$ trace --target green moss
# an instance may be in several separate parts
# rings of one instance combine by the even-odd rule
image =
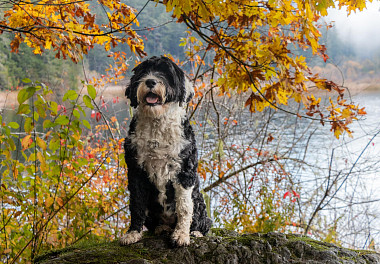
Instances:
[[[324,242],[318,241],[306,236],[300,236],[291,234],[287,234],[286,236],[289,241],[302,241],[314,248],[319,250],[322,251],[328,250],[331,248],[331,244]]]
[[[278,255],[294,260],[298,263],[311,258],[317,255],[326,259],[334,259],[355,261],[363,261],[363,255],[376,253],[371,251],[342,249],[329,243],[317,241],[308,237],[291,234],[285,235],[276,233],[260,234],[259,233],[238,235],[236,231],[214,228],[209,236],[201,238],[193,238],[193,244],[186,248],[170,248],[169,237],[158,237],[145,234],[142,242],[123,247],[119,245],[118,241],[106,241],[92,238],[64,249],[52,250],[41,255],[34,260],[34,264],[61,263],[76,263],[80,264],[87,263],[114,263],[127,262],[131,260],[145,260],[163,263],[169,263],[178,262],[178,260],[186,262],[193,257],[196,263],[204,261],[216,260],[226,262],[231,259],[231,254],[235,258],[245,254],[251,255],[255,257],[257,263],[267,263]],[[246,254],[247,249],[252,251]],[[247,247],[242,250],[242,245]],[[322,251],[331,251],[335,253],[327,252]]]
[[[225,237],[230,237],[234,235],[232,234],[237,234],[236,232],[231,230],[220,228],[211,228],[210,234],[213,236],[216,236],[224,238]]]
[[[378,252],[367,250],[360,250],[348,249],[351,251],[355,252],[360,256],[371,254],[375,254]]]
[[[64,263],[66,259],[70,259],[71,263],[73,261],[78,264],[83,263],[116,263],[122,261],[127,261],[127,260],[143,258],[148,260],[151,259],[149,251],[143,248],[139,248],[138,246],[134,245],[126,247],[123,247],[119,245],[118,241],[109,242],[107,241],[103,242],[95,241],[85,241],[76,245],[65,248],[66,249],[52,250],[48,251],[34,259],[34,263],[43,263],[50,259],[59,258]]]

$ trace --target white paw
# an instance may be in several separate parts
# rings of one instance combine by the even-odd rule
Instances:
[[[186,246],[190,245],[190,237],[189,233],[185,232],[181,230],[175,230],[172,235],[172,238],[174,242],[175,242],[177,246]]]
[[[192,231],[190,234],[191,236],[196,237],[203,237],[203,234],[201,232],[197,231]]]
[[[134,231],[133,231],[126,233],[120,240],[120,244],[123,245],[127,245],[138,242],[138,241],[142,239],[142,232]]]

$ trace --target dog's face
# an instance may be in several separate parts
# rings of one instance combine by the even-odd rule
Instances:
[[[153,57],[144,61],[133,69],[134,74],[131,79],[129,85],[126,90],[126,95],[131,101],[131,106],[138,107],[147,114],[155,116],[161,115],[167,111],[172,103],[176,103],[181,105],[190,101],[194,93],[192,85],[180,68],[168,58],[164,57]]]

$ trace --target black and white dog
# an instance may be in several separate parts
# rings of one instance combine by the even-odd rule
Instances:
[[[137,109],[130,124],[128,136],[125,140],[125,157],[128,168],[128,188],[130,192],[130,201],[131,223],[129,230],[120,240],[123,245],[138,242],[142,237],[142,230],[144,225],[148,230],[159,234],[164,231],[172,232],[171,238],[173,243],[178,246],[190,245],[190,234],[196,236],[206,235],[211,226],[211,221],[207,216],[205,202],[199,190],[199,179],[196,173],[198,164],[196,144],[193,130],[186,115],[185,107],[192,97],[194,93],[193,87],[181,69],[167,57],[152,57],[132,69],[134,73],[126,90],[126,96],[131,100],[131,106]]]

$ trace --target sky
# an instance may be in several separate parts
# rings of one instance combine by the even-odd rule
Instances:
[[[334,24],[338,32],[339,37],[345,42],[349,41],[356,50],[358,55],[370,56],[371,53],[375,51],[379,52],[380,48],[380,0],[375,0],[371,3],[367,2],[367,8],[361,12],[353,13],[348,17],[346,10],[330,9],[326,21],[335,21]]]

